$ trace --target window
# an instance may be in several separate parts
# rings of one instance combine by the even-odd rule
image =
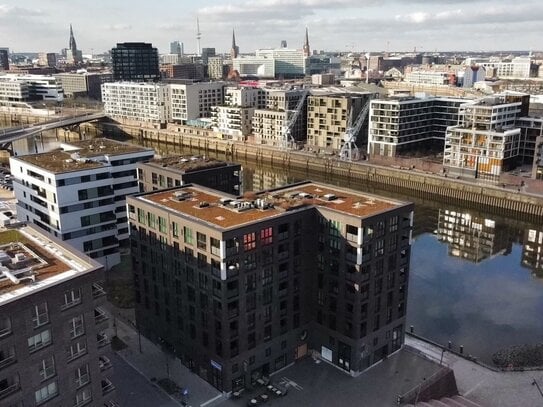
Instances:
[[[73,344],[67,348],[67,360],[70,361],[75,359],[87,353],[86,342],[84,341],[80,341]]]
[[[35,392],[35,400],[37,405],[41,404],[50,399],[54,397],[58,394],[57,384],[55,380]]]
[[[389,219],[389,231],[392,232],[397,231],[398,229],[398,216],[394,216]]]
[[[40,333],[29,338],[28,337],[28,342],[29,352],[33,352],[42,348],[50,344],[51,342],[51,334],[49,329],[46,330]]]
[[[0,318],[0,338],[4,336],[9,335],[11,332],[11,321],[10,317],[5,316],[4,318],[4,316]]]
[[[86,403],[92,399],[92,395],[90,386],[76,393],[75,406],[75,407],[86,404]]]
[[[65,292],[64,295],[64,301],[60,308],[63,310],[69,308],[78,304],[81,303],[81,291],[82,290],[79,289],[75,290],[70,290]]]
[[[197,248],[202,250],[206,250],[206,248],[207,238],[205,234],[198,232],[197,233]]]
[[[84,334],[84,326],[83,315],[79,315],[71,319],[69,324],[70,328],[70,337],[73,339],[83,334]]]
[[[193,238],[192,229],[188,228],[189,227],[185,227],[183,228],[184,236],[184,242],[187,244],[193,244]]]
[[[261,244],[264,245],[268,245],[272,243],[273,241],[273,230],[272,226],[264,229],[263,228],[260,232],[260,236]]]
[[[75,370],[75,382],[78,388],[83,386],[90,382],[90,378],[88,364],[86,364],[81,366]]]
[[[211,252],[213,255],[220,256],[220,240],[212,237],[210,239]]]
[[[244,251],[248,251],[252,250],[256,248],[256,235],[253,231],[252,233],[245,234],[243,238],[244,246]]]
[[[172,222],[172,231],[173,237],[178,238],[179,236],[179,226],[176,222]]]
[[[34,328],[37,328],[49,322],[48,316],[47,303],[45,302],[34,306],[33,311],[33,324]]]
[[[167,226],[166,219],[160,216],[158,218],[159,227],[159,231],[162,233],[167,233]]]
[[[55,357],[51,356],[47,358],[43,360],[42,360],[39,366],[39,373],[42,381],[44,381],[50,378],[55,375],[55,367],[54,358]]]

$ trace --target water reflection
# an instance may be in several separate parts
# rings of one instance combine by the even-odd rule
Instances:
[[[524,233],[522,259],[521,264],[532,271],[534,277],[543,279],[543,230],[527,229]]]

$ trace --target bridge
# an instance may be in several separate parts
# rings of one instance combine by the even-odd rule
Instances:
[[[106,117],[104,112],[90,113],[88,112],[83,114],[73,116],[56,118],[45,122],[8,128],[4,129],[0,129],[0,148],[9,150],[8,145],[17,140],[23,139],[37,135],[44,131],[51,130],[58,128],[63,128],[78,125],[82,123],[100,119]]]

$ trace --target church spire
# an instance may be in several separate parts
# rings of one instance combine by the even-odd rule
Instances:
[[[306,26],[305,37],[305,41],[303,47],[303,52],[305,57],[309,57],[311,53],[310,48],[308,36],[308,29]]]
[[[235,32],[233,28],[232,33],[232,46],[230,51],[231,57],[231,59],[237,58],[239,53],[239,48],[236,44],[235,36]]]
[[[75,39],[73,32],[72,24],[70,24],[70,32],[69,45],[69,49],[73,51],[77,50],[77,47]]]

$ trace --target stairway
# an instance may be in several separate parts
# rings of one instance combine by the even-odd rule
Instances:
[[[439,400],[431,400],[424,402],[417,402],[415,407],[484,407],[479,404],[472,401],[462,396],[454,396],[452,397],[446,397]],[[414,404],[409,404],[404,407],[414,407]]]

